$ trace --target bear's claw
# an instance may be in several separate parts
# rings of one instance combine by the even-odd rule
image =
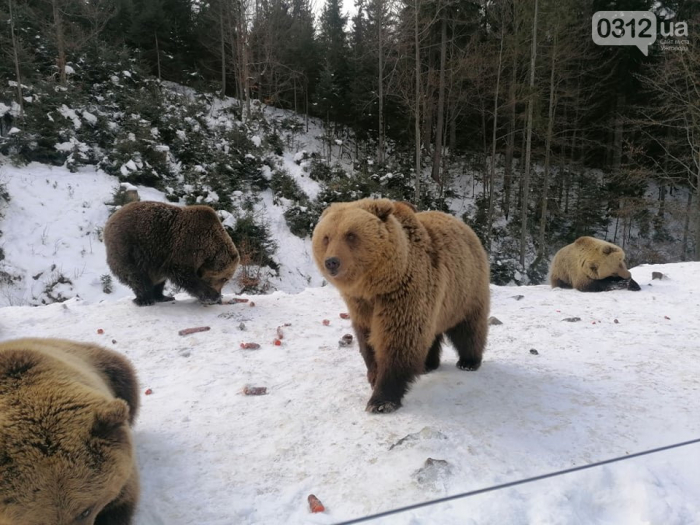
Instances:
[[[475,371],[479,369],[481,365],[481,362],[468,361],[460,359],[457,364],[457,368],[461,370],[468,371]]]
[[[370,400],[367,405],[366,411],[372,413],[390,413],[395,411],[399,409],[401,405],[400,403],[389,401],[376,401]]]

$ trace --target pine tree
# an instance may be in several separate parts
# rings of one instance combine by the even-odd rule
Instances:
[[[347,17],[342,15],[340,9],[340,0],[327,0],[321,18],[320,35],[319,39],[324,67],[318,89],[317,100],[324,108],[329,119],[338,122],[348,122],[351,116],[346,103],[349,90],[349,53],[345,28]]]

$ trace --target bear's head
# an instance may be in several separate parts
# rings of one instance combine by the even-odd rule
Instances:
[[[73,388],[74,384],[56,383],[46,386],[36,380],[36,388],[24,389],[23,385],[31,383],[42,365],[11,351],[0,355],[0,404],[3,408],[0,418],[0,525],[92,525],[102,509],[117,498],[133,473],[134,465],[131,436],[128,424],[129,406],[121,399],[111,400]]]
[[[379,290],[403,274],[408,264],[409,251],[407,239],[401,224],[393,214],[401,203],[395,203],[387,199],[365,199],[354,202],[333,204],[324,211],[313,233],[312,244],[315,262],[326,279],[341,290],[349,293],[356,292],[362,295],[367,295]]]
[[[631,274],[627,268],[625,262],[625,252],[619,247],[611,243],[592,238],[594,250],[587,255],[585,262],[586,273],[589,278],[596,280],[606,279],[612,277],[626,280],[631,278]]]
[[[209,297],[201,297],[200,299],[211,302],[218,302],[221,298],[221,291],[223,287],[233,276],[239,264],[239,255],[232,241],[221,245],[214,256],[204,261],[204,262],[197,271],[197,276],[217,293]],[[229,236],[224,232],[227,237]]]

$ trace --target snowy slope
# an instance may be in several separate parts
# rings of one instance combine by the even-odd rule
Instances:
[[[61,275],[65,278],[48,292],[55,298],[69,298],[77,296],[88,302],[117,299],[130,295],[131,291],[113,278],[113,293],[104,293],[101,277],[110,273],[106,263],[105,248],[101,238],[101,231],[109,216],[113,193],[119,186],[119,179],[89,167],[72,174],[68,169],[34,163],[19,169],[8,164],[0,166],[0,180],[6,187],[11,199],[0,222],[0,243],[6,258],[0,262],[0,271],[22,278],[9,286],[0,281],[0,306],[53,303],[46,291]],[[271,279],[271,284],[277,289],[289,292],[300,292],[308,286],[320,286],[323,280],[315,270],[310,251],[310,238],[301,239],[291,234],[283,216],[284,208],[273,204],[272,192],[268,190],[260,193],[261,201],[255,206],[259,219],[268,225],[277,245],[276,258],[280,264],[279,276]],[[312,195],[318,192],[318,184],[302,176],[300,167],[290,160],[284,164]],[[162,192],[144,186],[137,186],[141,199],[167,202]],[[225,291],[237,292],[236,284],[232,282]]]
[[[244,303],[204,306],[181,294],[176,302],[138,309],[128,298],[95,304],[77,300],[37,308],[9,307],[0,309],[0,340],[26,336],[64,337],[100,343],[123,352],[136,364],[143,390],[152,389],[152,395],[144,396],[135,434],[142,477],[142,500],[136,525],[327,524],[412,503],[700,437],[700,322],[700,263],[638,267],[631,271],[644,290],[588,294],[545,287],[492,287],[492,314],[504,323],[491,328],[485,363],[477,373],[459,372],[453,350],[445,347],[441,368],[416,382],[398,413],[372,416],[363,410],[370,393],[358,347],[340,348],[337,340],[350,330],[350,322],[337,316],[346,309],[333,288],[310,288],[295,296],[281,293],[250,298],[256,306]],[[378,520],[384,524],[700,524],[700,446],[693,446]],[[328,508],[325,514],[309,514],[306,496],[314,492]],[[428,457],[449,462],[444,468],[416,475]],[[240,394],[246,384],[269,387],[268,396],[252,397]],[[211,331],[181,337],[176,333],[182,328],[207,325]],[[286,323],[281,347],[273,345],[277,327]],[[242,342],[260,342],[259,350],[241,350]],[[651,281],[651,271],[662,271],[669,279]],[[561,320],[580,316],[579,323]],[[414,437],[390,448],[406,436]]]

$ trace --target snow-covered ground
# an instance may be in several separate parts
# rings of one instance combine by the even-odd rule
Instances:
[[[371,415],[363,411],[370,392],[357,346],[339,347],[338,340],[352,329],[338,314],[346,309],[334,288],[310,288],[294,296],[283,293],[248,298],[255,302],[204,306],[182,294],[173,302],[138,309],[128,297],[94,304],[77,299],[41,307],[0,308],[0,340],[26,336],[61,337],[100,343],[127,354],[138,370],[144,395],[135,433],[142,478],[142,500],[135,525],[328,524],[434,498],[700,437],[700,262],[634,268],[632,272],[643,291],[588,294],[545,287],[492,287],[492,314],[504,323],[491,327],[485,362],[478,372],[459,372],[453,350],[446,346],[440,369],[417,380],[397,414]],[[383,524],[700,524],[700,446],[696,445],[377,520]],[[306,498],[313,492],[328,508],[324,514],[310,514]],[[255,397],[242,395],[244,385],[267,386],[269,395]],[[178,329],[210,325],[210,331],[179,337]],[[651,271],[662,271],[668,279],[651,281]],[[446,461],[421,471],[428,458]],[[284,335],[281,346],[273,345],[279,325]],[[258,350],[240,349],[244,342],[259,342]]]

